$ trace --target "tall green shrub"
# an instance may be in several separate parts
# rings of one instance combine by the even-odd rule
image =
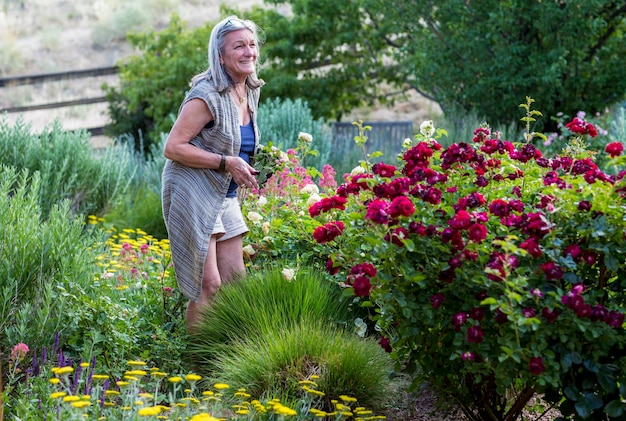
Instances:
[[[114,137],[129,133],[136,149],[148,153],[152,142],[157,142],[161,134],[168,132],[172,126],[191,79],[194,75],[206,69],[207,65],[206,51],[212,25],[207,25],[191,30],[174,14],[167,28],[162,30],[128,35],[128,43],[140,53],[126,59],[120,66],[118,86],[104,86],[109,104],[109,113],[112,122],[108,127],[108,134]]]
[[[398,158],[373,166],[363,163],[364,172],[347,179],[334,196],[313,204],[309,211],[322,225],[312,233],[317,242],[326,246],[331,262],[327,267],[338,281],[351,286],[353,294],[365,307],[378,309],[374,319],[390,338],[385,345],[399,361],[414,369],[462,407],[471,420],[519,420],[528,401],[537,392],[573,419],[624,417],[626,337],[624,333],[626,266],[623,256],[626,250],[624,193],[626,187],[624,146],[618,142],[609,143],[600,154],[607,155],[606,173],[595,163],[596,152],[585,149],[583,139],[597,136],[595,126],[577,118],[565,124],[570,136],[562,154],[548,160],[530,141],[543,135],[529,130],[539,112],[531,109],[529,98],[522,121],[528,125],[523,137],[518,143],[501,139],[487,127],[478,127],[471,139],[444,147],[436,141],[444,131],[423,130]]]
[[[119,227],[138,228],[160,239],[167,238],[167,232],[162,214],[161,199],[161,175],[165,160],[162,151],[166,136],[162,134],[159,141],[150,145],[150,154],[142,151],[130,151],[136,169],[127,190],[104,215],[106,226]],[[130,134],[119,136],[124,139],[121,143],[131,147],[133,141]]]
[[[36,348],[51,344],[57,331],[65,331],[71,324],[71,319],[63,316],[72,306],[76,306],[76,292],[93,278],[95,257],[91,246],[96,238],[84,234],[84,222],[78,217],[72,215],[67,201],[52,206],[44,219],[38,195],[42,187],[42,180],[39,174],[0,165],[0,331],[4,332],[0,337],[0,347],[5,349],[21,341]]]
[[[310,147],[315,149],[317,155],[310,155],[305,158],[305,162],[300,163],[305,167],[313,167],[321,169],[324,164],[328,163],[332,150],[332,127],[321,118],[314,118],[307,102],[301,99],[285,99],[275,98],[264,101],[258,109],[258,123],[262,138],[262,144],[270,143],[282,150],[295,149],[298,145],[298,133],[303,132],[311,134],[313,139]]]
[[[27,169],[31,172],[39,172],[41,180],[38,201],[42,211],[42,218],[46,218],[49,211],[58,203],[67,199],[70,203],[70,210],[76,214],[101,214],[124,193],[133,175],[134,167],[130,154],[122,147],[111,147],[99,153],[89,144],[90,136],[86,131],[65,131],[58,121],[47,127],[40,133],[35,133],[30,125],[20,118],[14,125],[10,125],[5,114],[0,120],[0,164],[15,166],[18,169]]]

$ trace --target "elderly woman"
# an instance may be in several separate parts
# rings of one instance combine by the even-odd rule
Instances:
[[[182,103],[176,120],[164,146],[164,155],[167,159],[163,172],[163,188],[162,192],[163,214],[168,231],[174,268],[180,292],[189,300],[186,312],[187,328],[193,330],[204,308],[208,306],[221,285],[243,276],[245,272],[242,250],[243,237],[248,231],[237,197],[237,188],[259,188],[255,176],[257,172],[249,163],[258,146],[259,134],[256,119],[260,88],[265,83],[256,76],[259,47],[257,27],[253,22],[231,16],[217,23],[212,31],[208,47],[209,68],[191,79],[191,87]]]

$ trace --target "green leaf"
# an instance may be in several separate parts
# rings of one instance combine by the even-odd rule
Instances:
[[[582,400],[584,401],[577,402],[575,405],[576,412],[583,418],[588,418],[591,414],[591,409],[586,401]]]
[[[580,393],[578,389],[575,385],[569,385],[564,389],[564,393],[566,397],[570,400],[575,402],[579,401],[580,397]]]
[[[488,297],[480,302],[480,305],[490,305],[488,306],[494,305],[498,305],[498,301],[494,298],[492,297]]]
[[[605,406],[604,411],[609,417],[619,417],[623,415],[624,413],[624,404],[619,400],[614,400],[610,402]]]
[[[610,393],[613,393],[617,386],[617,383],[615,379],[612,375],[603,372],[599,372],[597,375],[598,382],[604,390]]]

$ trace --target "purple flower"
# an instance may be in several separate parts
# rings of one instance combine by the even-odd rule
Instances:
[[[442,293],[437,293],[430,297],[432,308],[437,309],[445,302],[445,297]]]
[[[477,325],[475,325],[468,328],[467,333],[467,341],[471,343],[479,343],[483,341],[484,333],[481,327]]]
[[[453,316],[453,324],[457,330],[467,321],[467,314],[464,312],[459,312]]]
[[[545,370],[545,368],[541,357],[531,357],[530,359],[529,366],[529,370],[531,374],[538,375],[542,374]]]

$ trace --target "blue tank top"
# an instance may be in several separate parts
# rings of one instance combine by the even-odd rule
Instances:
[[[241,134],[241,146],[239,156],[247,162],[250,163],[250,155],[254,152],[255,142],[255,135],[253,125],[251,120],[246,126],[240,126]],[[238,186],[232,179],[226,197],[231,198],[236,197],[236,191]]]

